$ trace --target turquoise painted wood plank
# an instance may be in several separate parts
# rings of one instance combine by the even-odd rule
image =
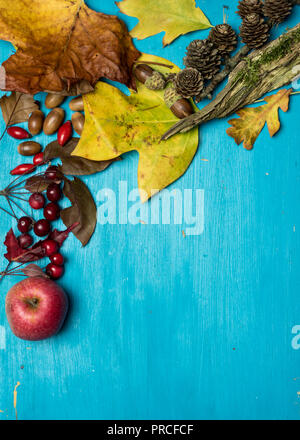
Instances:
[[[16,339],[9,330],[4,311],[4,295],[15,280],[7,278],[1,283],[0,318],[0,419],[15,419],[14,388],[19,381],[17,407],[19,419],[298,419],[300,414],[300,351],[296,342],[292,348],[293,326],[300,325],[299,302],[300,229],[299,142],[298,132],[300,97],[291,97],[291,107],[288,113],[281,114],[282,130],[271,140],[265,128],[251,153],[238,146],[226,134],[227,120],[213,121],[201,127],[199,150],[188,172],[170,187],[182,191],[187,188],[204,190],[205,216],[204,233],[198,236],[183,236],[186,225],[153,225],[149,224],[99,225],[90,244],[83,250],[72,235],[63,248],[68,263],[66,273],[61,282],[71,298],[71,310],[63,331],[56,337],[42,342],[32,343]],[[138,155],[133,152],[104,172],[84,179],[95,196],[100,189],[107,188],[119,193],[119,181],[127,182],[128,192],[137,186],[136,174]],[[162,48],[162,34],[135,43],[141,51],[162,56],[181,65],[186,45],[194,38],[205,38],[206,30],[181,37],[168,47]],[[21,162],[16,150],[17,142],[5,136],[1,145],[1,188],[10,180],[7,171]],[[132,29],[137,20],[120,15],[112,0],[87,0],[88,5],[96,10],[119,14]],[[197,1],[214,25],[222,21],[221,2]],[[240,22],[235,13],[237,0],[228,0],[230,23],[237,29]],[[274,35],[299,22],[300,12],[298,7],[291,19],[275,31]],[[8,43],[0,42],[0,61],[6,60],[13,48]],[[0,237],[13,225],[10,219],[1,214]],[[37,139],[45,146],[50,140],[41,134]]]

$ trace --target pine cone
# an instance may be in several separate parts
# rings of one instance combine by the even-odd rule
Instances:
[[[240,0],[238,5],[238,9],[237,14],[243,19],[248,15],[255,13],[261,15],[263,15],[263,4],[261,0]]]
[[[198,70],[202,75],[204,80],[210,80],[219,70],[221,62],[221,55],[218,50],[210,41],[206,40],[193,40],[187,48],[187,52],[185,58],[184,56],[183,62],[186,67],[192,67]]]
[[[166,85],[166,81],[164,77],[161,73],[157,71],[153,71],[152,75],[146,80],[144,84],[145,84],[146,87],[151,90],[160,90],[164,89]]]
[[[270,23],[273,25],[279,24],[286,20],[291,13],[292,9],[292,2],[289,0],[265,0],[265,3],[263,8],[263,12],[266,17],[269,18]]]
[[[240,27],[240,35],[243,42],[246,45],[251,49],[257,49],[263,46],[267,41],[269,37],[269,27],[265,20],[257,14],[250,14],[245,17],[241,26]]]
[[[220,24],[211,29],[208,39],[218,50],[221,54],[223,56],[231,52],[236,48],[237,44],[237,36],[233,28],[228,24]]]
[[[190,98],[196,96],[201,93],[204,87],[204,82],[202,74],[196,69],[191,67],[188,67],[179,72],[176,76],[174,82],[175,90],[181,97],[186,98]]]

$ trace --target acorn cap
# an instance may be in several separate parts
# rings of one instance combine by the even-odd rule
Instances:
[[[166,81],[164,77],[161,73],[157,71],[153,71],[152,75],[148,78],[146,79],[145,83],[144,83],[147,88],[151,90],[160,90],[164,89],[166,85]]]

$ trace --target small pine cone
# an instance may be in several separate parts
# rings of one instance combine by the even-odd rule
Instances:
[[[191,67],[197,69],[202,75],[204,80],[209,80],[213,78],[220,68],[221,62],[221,55],[217,48],[207,39],[205,40],[195,40],[191,42],[187,48],[186,56],[184,57],[183,62],[186,67]]]
[[[285,21],[291,13],[292,9],[292,2],[289,0],[265,0],[265,3],[263,8],[263,12],[266,17],[269,18],[269,22],[273,25],[279,24]]]
[[[240,0],[238,5],[238,9],[237,14],[243,19],[248,15],[255,13],[261,15],[262,17],[263,13],[263,2],[260,0]]]
[[[190,98],[196,96],[200,94],[204,87],[204,82],[202,74],[195,68],[190,67],[184,69],[177,74],[174,80],[174,84],[176,92],[183,98]]]
[[[166,85],[166,81],[164,77],[160,72],[156,71],[153,72],[153,73],[144,83],[147,88],[151,90],[160,90],[164,89]]]
[[[240,27],[240,35],[243,42],[246,45],[251,49],[257,49],[262,47],[267,41],[269,37],[269,32],[270,28],[263,18],[256,14],[250,14],[244,18],[242,25]]]
[[[208,39],[218,50],[221,54],[223,56],[233,51],[237,46],[237,35],[233,28],[228,24],[220,24],[211,29]]]

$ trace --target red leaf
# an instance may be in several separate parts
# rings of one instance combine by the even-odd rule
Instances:
[[[59,231],[56,229],[53,230],[50,234],[48,238],[54,240],[61,246],[67,237],[68,237],[69,233],[79,225],[79,222],[77,222],[73,224],[65,230],[63,231]]]
[[[6,236],[5,242],[4,243],[7,249],[7,253],[4,255],[7,260],[11,262],[17,262],[24,263],[38,260],[44,257],[45,252],[41,245],[41,242],[36,243],[35,245],[28,249],[21,248],[15,235],[12,229],[10,229]]]
[[[7,249],[7,253],[3,256],[9,261],[14,261],[14,259],[18,257],[26,251],[20,247],[17,239],[12,229],[10,229],[6,236],[4,243]]]

